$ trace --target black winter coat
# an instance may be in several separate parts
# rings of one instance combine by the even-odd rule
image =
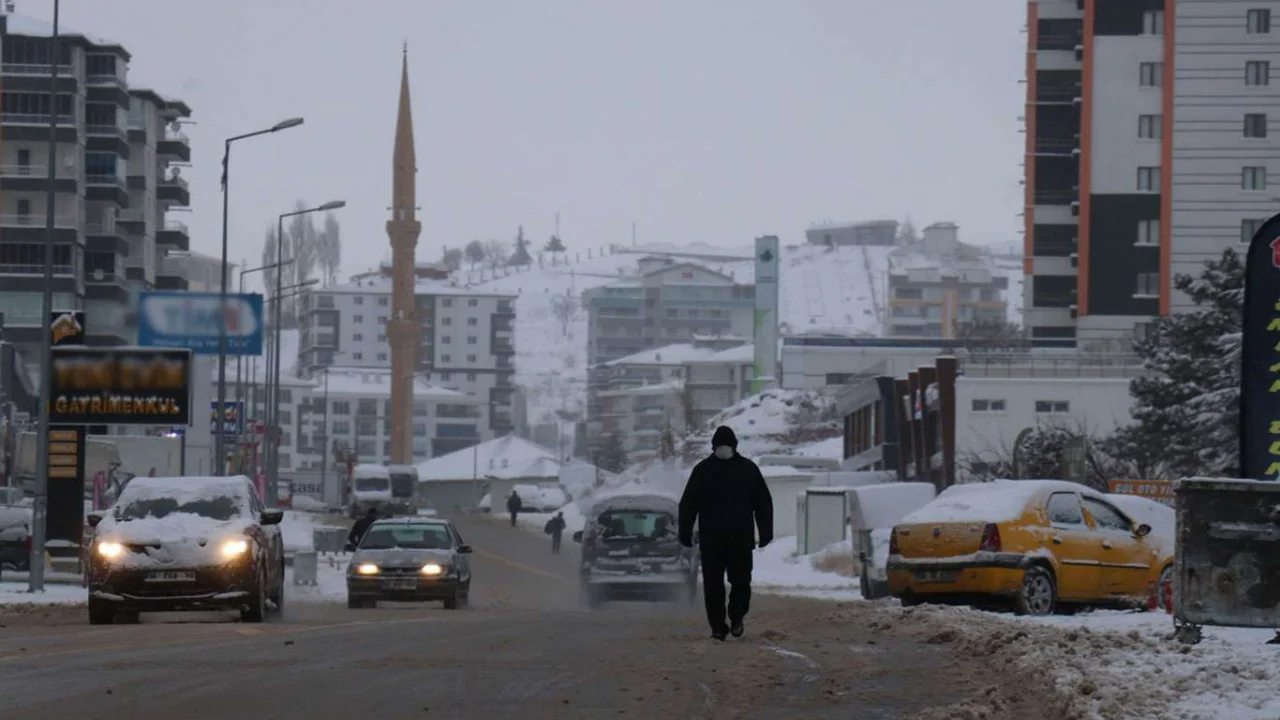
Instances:
[[[358,545],[363,536],[376,519],[366,516],[356,520],[352,527],[348,537],[348,542],[353,545]]]
[[[723,460],[713,455],[699,462],[691,473],[679,505],[679,540],[686,546],[691,545],[695,521],[699,527],[699,545],[706,547],[755,547],[757,538],[762,547],[773,539],[773,508],[771,494],[757,465],[752,461],[735,453],[731,459]]]

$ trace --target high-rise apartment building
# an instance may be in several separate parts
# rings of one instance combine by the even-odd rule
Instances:
[[[129,52],[122,46],[65,29],[60,32],[57,99],[51,105],[49,91],[52,65],[51,26],[17,15],[0,12],[0,75],[3,127],[0,136],[0,307],[4,308],[5,336],[21,349],[28,364],[34,362],[48,319],[41,316],[47,203],[49,122],[52,116],[56,125],[54,233],[54,310],[84,310],[89,345],[126,345],[136,342],[136,323],[129,321],[139,292],[155,289],[185,289],[188,281],[168,253],[189,251],[190,240],[186,225],[168,218],[169,212],[190,206],[190,194],[181,170],[190,162],[190,143],[178,124],[192,112],[183,102],[128,84]]]
[[[1126,347],[1154,316],[1186,309],[1190,302],[1172,287],[1176,274],[1194,274],[1229,246],[1242,250],[1261,220],[1276,212],[1280,190],[1280,0],[1213,2],[1189,0],[1034,0],[1028,3],[1025,183],[1024,314],[1034,345],[1070,347]]]

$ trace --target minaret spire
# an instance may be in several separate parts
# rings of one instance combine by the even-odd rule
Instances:
[[[406,41],[402,51],[402,71],[393,152],[393,179],[391,217],[385,225],[392,249],[392,301],[391,316],[387,322],[387,336],[391,352],[391,392],[389,412],[391,424],[391,464],[409,464],[413,462],[412,443],[412,412],[418,347],[420,343],[421,329],[417,321],[415,287],[416,245],[422,227],[416,217],[416,159],[414,143]]]

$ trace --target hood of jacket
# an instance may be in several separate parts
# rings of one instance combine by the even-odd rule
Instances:
[[[728,446],[736,449],[738,442],[735,434],[732,429],[727,426],[720,426],[714,432],[711,443],[713,448],[720,446]]]

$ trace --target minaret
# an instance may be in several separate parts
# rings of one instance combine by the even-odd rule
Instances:
[[[420,327],[416,318],[415,281],[415,251],[421,227],[416,217],[416,165],[408,74],[406,42],[403,55],[401,82],[393,158],[393,199],[390,220],[385,224],[392,250],[392,307],[387,329],[391,361],[391,391],[390,404],[391,448],[391,464],[408,464],[412,462],[412,415],[417,348],[420,337]]]

